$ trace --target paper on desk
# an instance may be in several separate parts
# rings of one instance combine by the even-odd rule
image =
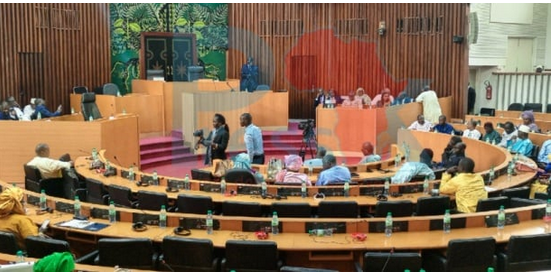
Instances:
[[[496,191],[496,189],[488,186],[484,186],[485,190],[489,192],[492,191]]]
[[[65,227],[69,227],[74,228],[83,229],[88,226],[92,224],[91,222],[85,220],[81,220],[73,219],[69,221],[68,221],[58,224],[60,226]]]

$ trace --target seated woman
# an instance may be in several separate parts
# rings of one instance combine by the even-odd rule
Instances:
[[[535,123],[535,119],[534,114],[532,110],[526,110],[528,111],[524,111],[521,115],[522,121],[523,119],[523,125],[528,126],[530,130],[530,132],[539,132],[539,128],[538,127]]]
[[[352,91],[350,91],[348,95],[348,99],[345,99],[342,104],[343,107],[347,107],[362,108],[362,101],[360,100],[356,100],[355,95],[356,94]]]
[[[0,231],[10,232],[13,233],[20,248],[25,250],[25,238],[29,236],[35,236],[39,235],[38,227],[33,222],[30,218],[26,216],[26,211],[21,201],[23,200],[23,192],[20,188],[12,187],[4,190],[0,195]]]
[[[384,88],[381,93],[375,96],[371,103],[373,107],[385,107],[389,106],[394,102],[394,98],[391,94],[391,92],[389,88]]]
[[[299,184],[305,181],[308,186],[311,186],[311,183],[308,177],[305,173],[298,173],[302,165],[302,158],[297,155],[289,155],[285,157],[285,164],[286,168],[277,173],[275,178],[275,182]]]
[[[235,169],[246,169],[251,171],[254,175],[258,183],[263,183],[264,179],[263,175],[256,171],[251,168],[251,166],[249,156],[247,153],[241,153],[237,155],[236,155],[233,160]]]
[[[420,157],[420,162],[406,162],[396,173],[391,179],[391,183],[397,184],[409,182],[413,177],[418,176],[424,176],[430,180],[435,179],[435,175],[433,170],[431,169],[432,165],[433,152],[430,148],[426,148],[421,151]]]

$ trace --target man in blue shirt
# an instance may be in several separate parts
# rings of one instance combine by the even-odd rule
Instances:
[[[337,158],[333,155],[328,154],[323,157],[323,171],[319,175],[318,179],[316,183],[317,186],[332,184],[344,182],[351,180],[351,176],[350,172],[347,167],[341,166],[337,166],[336,159]]]
[[[314,159],[311,159],[305,160],[303,165],[306,167],[312,166],[313,167],[321,167],[323,166],[323,162],[322,159],[326,154],[327,150],[324,147],[320,146],[317,149],[316,155]]]
[[[433,127],[434,131],[435,132],[448,134],[452,134],[454,133],[454,129],[453,126],[447,123],[446,122],[446,117],[445,115],[441,115],[440,117],[439,115],[439,123]]]
[[[533,149],[533,145],[531,141],[528,137],[529,131],[530,133],[530,129],[529,127],[525,125],[521,125],[518,129],[518,133],[517,137],[513,137],[509,142],[508,148],[509,146],[511,152],[521,154],[528,157],[531,155]]]
[[[364,164],[369,163],[376,162],[381,160],[381,156],[376,154],[374,154],[374,149],[373,145],[369,142],[363,142],[361,150],[364,155],[360,161],[359,164]]]
[[[251,114],[247,113],[243,113],[240,117],[240,125],[245,128],[244,140],[246,147],[247,153],[249,156],[251,164],[265,164],[265,159],[263,145],[262,134],[260,128],[252,124],[252,118]]]
[[[539,166],[543,168],[548,164],[550,163],[550,161],[548,157],[551,153],[551,139],[547,139],[542,145],[538,154],[538,160],[537,158],[538,164]]]
[[[34,115],[38,117],[39,112],[41,114],[41,118],[60,116],[62,111],[62,105],[59,105],[56,111],[57,112],[50,112],[45,105],[45,100],[40,98],[37,98],[35,102],[36,102],[35,112]]]
[[[396,173],[391,179],[391,182],[395,184],[410,182],[413,177],[420,175],[424,176],[430,180],[434,180],[435,176],[434,171],[431,169],[432,165],[433,152],[430,148],[426,148],[421,151],[420,157],[420,162],[406,162]]]

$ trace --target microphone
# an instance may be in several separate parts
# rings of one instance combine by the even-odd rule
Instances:
[[[119,160],[115,154],[113,157],[114,159],[120,167],[122,167],[121,162],[120,164]]]
[[[392,247],[386,260],[382,268],[381,272],[384,272],[391,257],[394,252],[394,247]]]
[[[90,154],[92,152],[90,152],[80,149],[77,150],[79,151],[86,154]]]
[[[230,84],[229,85],[228,81],[226,81],[226,85],[232,89],[229,91],[234,92],[234,90]]]

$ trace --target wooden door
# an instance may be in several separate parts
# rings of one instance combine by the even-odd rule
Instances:
[[[196,40],[194,34],[165,33],[159,32],[146,32],[141,34],[141,57],[140,61],[141,69],[141,79],[151,79],[154,77],[164,77],[165,81],[187,81],[187,67],[197,64]]]

